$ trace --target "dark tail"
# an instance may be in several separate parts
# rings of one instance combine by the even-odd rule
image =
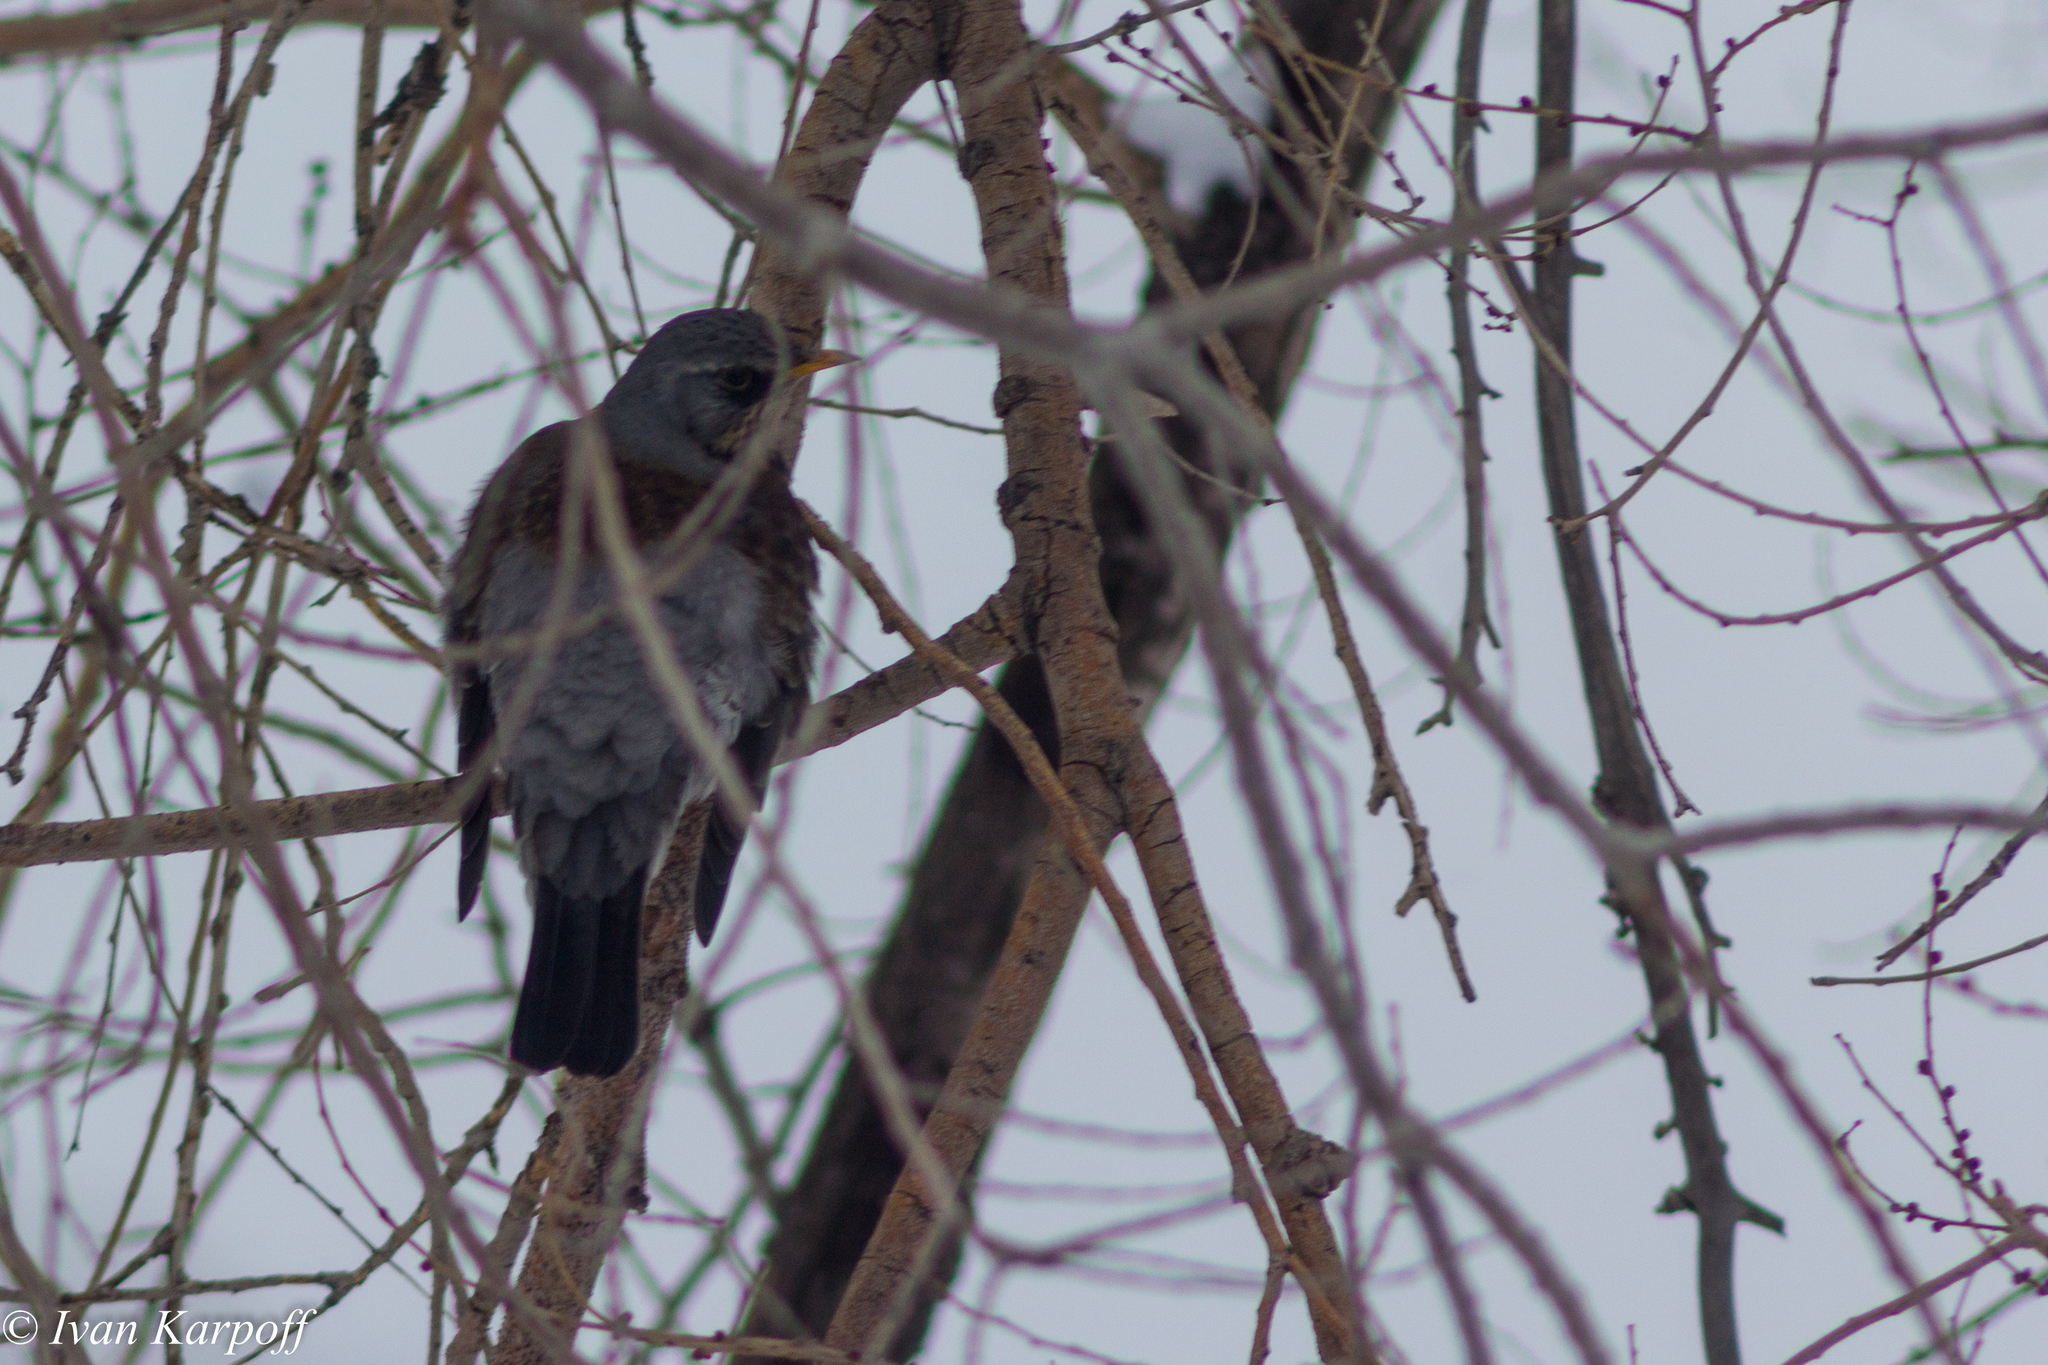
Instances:
[[[535,878],[535,921],[525,978],[513,1023],[511,1059],[539,1073],[563,1066],[578,1075],[601,1077],[618,1074],[638,1049],[640,921],[645,879],[644,867],[617,892],[602,899],[565,898],[547,878]]]

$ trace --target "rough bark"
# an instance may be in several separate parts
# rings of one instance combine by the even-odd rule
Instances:
[[[1038,684],[1023,716],[1089,818],[1089,836],[1099,851],[1113,837],[1119,811],[1102,778],[1109,751],[1096,718],[1122,704],[1119,685],[1099,593],[1074,578],[1092,562],[1096,546],[1076,474],[1085,462],[1074,379],[1058,367],[1004,350],[993,404],[1004,429],[1009,475],[999,500],[1015,543]],[[1007,1005],[999,1019],[979,1009],[982,992],[935,995],[904,977],[891,982],[894,1007],[916,1013],[920,994],[959,1014],[927,1016],[923,1024],[956,1033],[947,1055],[922,1057],[924,1083],[945,1080],[963,1038],[979,1038],[978,1065],[936,1096],[924,1130],[956,1186],[967,1180],[1066,957],[1088,889],[1064,851],[1045,844],[1046,811],[1033,794],[1033,838],[1009,847],[1002,866],[1025,910],[1000,926],[964,926],[981,951],[1000,955],[1004,976],[994,994]],[[1005,0],[931,6],[940,45],[932,74],[953,78],[965,134],[959,164],[978,205],[989,277],[1064,309],[1069,290],[1050,178],[1043,173],[1039,139],[1044,117],[1030,82],[1021,26]],[[871,1155],[891,1159],[859,1173],[874,1203],[863,1221],[826,1230],[839,1252],[837,1285],[800,1285],[821,1320],[800,1322],[798,1333],[859,1354],[877,1348],[891,1360],[911,1356],[958,1259],[960,1227],[943,1225],[943,1192],[900,1178],[892,1144]],[[984,764],[999,762],[1005,797],[1032,790],[1007,743],[984,727],[975,746]],[[1000,810],[993,826],[958,833],[1006,846]],[[785,1206],[814,1218],[801,1190]],[[1085,749],[1093,765],[1081,770],[1076,749]],[[902,1036],[885,1026],[893,1053]]]
[[[1171,793],[1134,714],[1115,651],[1116,629],[1102,592],[1075,378],[1065,362],[1005,343],[1000,352],[996,407],[1003,424],[1009,473],[998,502],[1014,543],[1028,637],[1043,668],[1064,758],[1056,783],[1023,722],[991,694],[992,718],[1002,716],[1014,744],[1040,765],[1033,789],[1065,811],[1059,841],[1045,840],[989,988],[918,1139],[921,1149],[893,1186],[824,1336],[827,1345],[862,1358],[911,1355],[969,1220],[958,1195],[1002,1113],[1072,942],[1090,883],[1075,874],[1079,862],[1108,901],[1174,1033],[1234,1164],[1247,1143],[1255,1150],[1275,1207],[1241,1165],[1240,1197],[1251,1207],[1276,1263],[1286,1262],[1307,1292],[1321,1360],[1369,1363],[1333,1231],[1319,1203],[1342,1175],[1330,1167],[1331,1146],[1296,1126],[1222,961]],[[945,68],[958,92],[962,128],[961,169],[974,195],[990,282],[1065,311],[1068,297],[1055,187],[1040,148],[1045,111],[1029,73],[1035,62],[1013,0],[967,0]],[[1099,857],[1113,837],[1130,829],[1169,950],[1209,1054],[1205,1058]],[[1232,1102],[1227,1109],[1208,1072],[1211,1058]],[[862,1055],[872,1081],[877,1059]]]
[[[1047,814],[1003,740],[984,725],[972,741],[931,830],[905,899],[866,986],[872,1009],[907,1077],[933,1096],[957,1056],[1011,925],[1046,832]],[[767,1251],[767,1266],[748,1332],[797,1331],[822,1337],[903,1163],[858,1066],[844,1068]],[[1149,714],[1188,647],[1195,620],[1171,559],[1113,461],[1097,460],[1090,472],[1090,499],[1101,551],[1101,588],[1119,632],[1118,654],[1127,690]],[[1239,280],[1308,258],[1319,249],[1316,225],[1286,212],[1282,202],[1303,203],[1304,173],[1282,160],[1272,167],[1273,185],[1255,202],[1219,189],[1196,220],[1174,225],[1180,255],[1205,289],[1223,284],[1244,247]],[[1362,59],[1360,24],[1377,28],[1383,70],[1399,78],[1411,68],[1441,0],[1355,0],[1335,4],[1296,0],[1282,9],[1308,52],[1353,67]],[[1231,329],[1228,335],[1271,414],[1283,407],[1318,309],[1309,307],[1288,318]],[[1058,761],[1044,671],[1037,659],[1019,659],[1005,668],[997,688]],[[1360,183],[1393,107],[1380,89],[1367,89],[1352,117],[1366,134],[1346,148],[1345,184]],[[1222,549],[1251,502],[1202,478],[1186,485]],[[1208,452],[1187,425],[1169,418],[1161,425],[1179,455],[1242,486],[1253,476],[1226,453]],[[1322,233],[1349,235],[1351,216],[1344,212]],[[1147,304],[1166,302],[1163,284],[1148,285]],[[905,1332],[898,1344],[914,1346],[922,1331]],[[929,1320],[929,1299],[913,1325]]]

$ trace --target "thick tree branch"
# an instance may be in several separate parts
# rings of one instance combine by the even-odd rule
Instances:
[[[226,806],[77,822],[0,825],[0,867],[24,867],[59,863],[156,856],[240,846],[256,834]],[[276,837],[293,840],[454,822],[460,814],[462,779],[440,779],[258,802],[254,805]],[[814,704],[776,762],[785,763],[839,745],[937,696],[951,685],[927,660],[912,654]],[[977,671],[1015,656],[1022,647],[1017,609],[1007,588],[939,637],[939,645]],[[491,795],[495,814],[506,811],[501,781]]]
[[[1102,717],[1127,708],[1094,568],[1098,548],[1085,503],[1079,393],[1065,368],[1003,346],[994,406],[1004,429],[1009,476],[999,500],[1025,587],[1027,631],[1042,667],[1057,722],[1061,780],[1086,817],[1085,839],[1097,857],[1116,833],[1120,811],[1104,780],[1112,754]],[[976,201],[989,280],[1062,312],[1068,305],[1068,283],[1055,193],[1040,144],[1043,116],[1028,78],[1032,63],[1017,10],[1007,0],[970,0],[956,10],[933,9],[934,23],[945,30],[934,74],[951,74],[964,129],[960,169]],[[997,977],[926,1124],[925,1133],[956,1187],[978,1160],[1047,1004],[1087,898],[1087,883],[1057,842],[1045,844]],[[823,1334],[826,1344],[864,1355],[912,1355],[958,1256],[963,1226],[942,1214],[939,1192],[914,1165],[898,1176]]]
[[[903,1074],[933,1097],[950,1072],[1026,895],[1046,832],[1046,813],[1006,742],[985,724],[968,747],[865,988]],[[822,1337],[903,1161],[857,1066],[844,1070],[785,1204],[749,1329],[805,1330]],[[1101,543],[1100,586],[1116,624],[1117,656],[1126,690],[1142,717],[1150,714],[1188,649],[1194,619],[1172,558],[1114,460],[1096,459],[1089,472],[1090,512]],[[1270,193],[1253,202],[1222,188],[1192,221],[1165,214],[1177,259],[1185,260],[1197,284],[1210,289],[1309,258],[1318,246]],[[1395,72],[1406,74],[1437,9],[1436,0],[1383,6],[1374,0],[1342,5],[1293,4],[1285,12],[1313,54],[1352,67],[1361,59],[1360,25],[1379,25],[1380,53]],[[1255,500],[1257,477],[1251,453],[1228,443],[1208,443],[1191,423],[1171,419],[1159,425],[1181,458],[1210,477],[1190,476],[1186,484],[1220,550]],[[1225,328],[1227,347],[1242,361],[1262,409],[1275,414],[1285,401],[1315,309]],[[997,689],[1056,763],[1061,755],[1043,663],[1028,655],[1005,668]],[[1108,123],[1101,92],[1063,63],[1042,63],[1035,76],[1046,97],[1092,127]],[[1356,185],[1370,161],[1369,147],[1391,109],[1383,91],[1369,88],[1357,116],[1359,137],[1344,149],[1345,183]],[[1113,145],[1110,152],[1141,194],[1160,203],[1164,181],[1158,162]],[[1011,941],[1016,948],[1037,942],[1035,909]],[[1279,163],[1271,172],[1280,185],[1298,184],[1299,167]],[[1010,1000],[1025,984],[1006,976],[999,997]],[[1146,294],[1155,307],[1171,296],[1157,281]],[[757,299],[773,274],[757,273]]]
[[[1271,1264],[1284,1265],[1294,1259],[1263,1192],[1257,1188],[1242,1155],[1247,1137],[1222,1099],[1194,1030],[1155,961],[1128,902],[1109,873],[1091,839],[1087,819],[1065,788],[1026,723],[974,670],[933,643],[901,607],[872,568],[824,523],[806,509],[815,537],[856,576],[889,629],[903,635],[919,653],[977,700],[992,726],[1000,732],[1027,773],[1037,795],[1056,815],[1064,851],[1078,864],[1109,909],[1136,970],[1178,1045],[1198,1098],[1211,1117],[1231,1166],[1233,1197],[1250,1208],[1268,1247]],[[1338,1308],[1312,1274],[1301,1279],[1316,1314],[1342,1328]],[[1197,1004],[1198,1013],[1217,1014],[1216,992],[1209,992]],[[1244,1022],[1243,1038],[1249,1036],[1248,1021],[1225,1019],[1224,1029]]]
[[[1405,915],[1417,902],[1428,899],[1437,918],[1452,970],[1466,1001],[1477,999],[1455,933],[1456,917],[1448,905],[1414,798],[1393,751],[1380,703],[1369,679],[1334,578],[1327,549],[1297,507],[1290,511],[1331,629],[1335,652],[1349,678],[1374,757],[1374,773],[1366,808],[1376,816],[1392,798],[1409,839],[1412,858],[1410,882],[1395,903],[1395,915]],[[1050,104],[1055,115],[1088,155],[1091,169],[1106,184],[1131,219],[1151,256],[1156,274],[1179,302],[1194,302],[1201,293],[1162,226],[1150,200],[1090,116],[1060,94]],[[1224,386],[1247,413],[1260,421],[1268,420],[1258,401],[1256,385],[1221,331],[1203,336],[1204,352]]]
[[[229,806],[99,820],[0,827],[0,866],[21,867],[56,863],[155,856],[241,846],[264,836],[290,840],[452,822],[459,818],[460,779],[443,779],[252,803],[262,822],[254,826]],[[493,795],[502,810],[502,791]]]
[[[0,58],[69,56],[113,46],[133,46],[152,38],[235,23],[244,27],[268,20],[276,10],[275,0],[124,0],[120,3],[69,12],[29,15],[0,22]],[[448,0],[314,0],[300,22],[362,26],[373,17],[386,28],[435,28],[448,18]],[[586,16],[617,8],[620,0],[577,0]]]

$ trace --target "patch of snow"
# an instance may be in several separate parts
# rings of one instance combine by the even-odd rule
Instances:
[[[1256,168],[1263,153],[1248,133],[1243,143],[1233,134],[1229,121],[1207,107],[1186,102],[1173,94],[1124,101],[1116,123],[1129,142],[1159,157],[1166,166],[1169,198],[1176,209],[1185,214],[1199,214],[1214,187],[1225,184],[1249,199],[1257,189]],[[1262,125],[1270,113],[1270,101],[1245,65],[1234,57],[1210,68],[1222,92],[1245,118]]]

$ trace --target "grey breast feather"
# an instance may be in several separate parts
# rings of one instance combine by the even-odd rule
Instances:
[[[682,740],[642,658],[639,640],[627,621],[612,619],[562,641],[516,733],[505,738],[502,760],[527,873],[555,878],[569,894],[607,895],[658,853],[683,805],[710,793],[710,776]],[[779,690],[772,659],[758,626],[764,596],[757,569],[737,551],[719,544],[658,602],[659,618],[721,742],[730,745],[742,726],[770,706]],[[537,630],[554,586],[555,565],[528,544],[505,545],[481,597],[480,636],[486,640]],[[507,654],[485,664],[493,705],[501,713],[513,704],[530,662],[525,654]],[[600,562],[580,570],[572,610],[587,612],[613,600],[609,573]]]

